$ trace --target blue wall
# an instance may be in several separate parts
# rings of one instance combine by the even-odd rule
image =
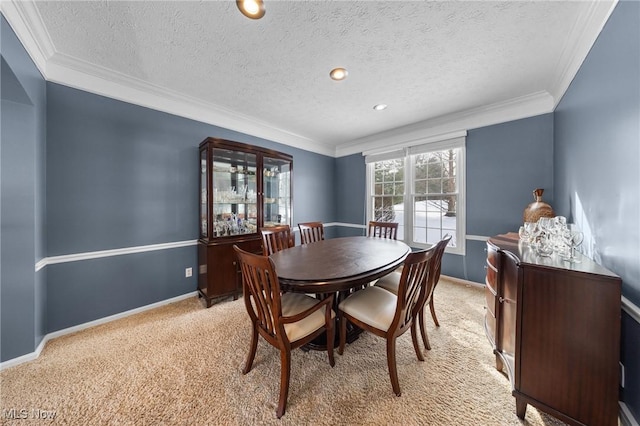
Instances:
[[[0,149],[1,153],[0,200],[1,239],[0,258],[0,324],[0,360],[6,360],[31,352],[40,341],[45,333],[45,322],[44,317],[46,292],[44,271],[36,273],[33,265],[43,256],[46,238],[44,230],[44,152],[45,148],[46,102],[45,81],[7,23],[3,16],[0,21],[0,41],[2,89]]]
[[[294,156],[294,223],[313,220],[365,225],[365,163],[361,154],[335,159],[243,134],[45,82],[3,17],[1,21],[2,84],[1,253],[1,362],[33,351],[47,333],[196,290],[195,278],[183,278],[184,267],[195,266],[195,246],[130,255],[50,265],[36,273],[33,264],[44,257],[142,245],[197,239],[197,190],[198,168],[197,145],[209,135],[287,152]],[[557,211],[588,229],[585,251],[623,278],[623,294],[638,306],[640,302],[639,155],[640,138],[640,2],[620,2],[555,113],[468,131],[467,141],[467,234],[488,236],[517,229],[534,188],[545,188],[545,198]],[[622,358],[627,370],[624,399],[636,417],[640,418],[640,367],[637,354],[640,337],[640,326],[628,314],[623,315]],[[445,255],[443,273],[482,283],[484,276],[484,242],[467,240],[467,256]],[[363,234],[362,228],[330,227],[328,236]]]
[[[517,230],[522,222],[523,209],[533,201],[533,189],[545,188],[544,200],[553,204],[553,114],[539,116],[487,127],[469,130],[466,140],[466,191],[467,195],[466,216],[467,235],[485,237]],[[345,157],[336,160],[338,186],[336,190],[337,222],[365,224],[365,161],[361,153]],[[484,283],[484,268],[486,257],[484,241],[466,240],[466,255],[446,254],[443,259],[443,274],[481,283]],[[363,234],[361,230],[350,228],[341,228],[341,235]]]
[[[364,161],[364,157],[360,154],[353,154],[353,155],[342,157],[336,159],[335,214],[335,221],[343,224],[360,225],[364,226],[366,223],[365,200],[366,192],[366,165]],[[333,231],[336,237],[366,235],[366,229],[354,227],[339,226]]]
[[[36,272],[35,263],[48,257],[197,239],[198,195],[198,145],[207,135],[257,145],[291,154],[294,159],[294,223],[312,220],[333,221],[334,215],[335,159],[266,140],[46,82],[4,18],[1,22],[2,83],[1,234],[1,323],[0,362],[35,352],[45,334],[194,291],[196,287],[195,278],[184,278],[184,268],[196,265],[196,246],[80,261],[50,264]]]
[[[466,229],[467,235],[485,237],[516,231],[523,222],[523,212],[527,205],[533,201],[533,189],[544,188],[544,200],[553,205],[553,114],[546,114],[539,116],[476,129],[468,131],[466,146]],[[484,241],[467,240],[466,256],[447,255],[443,262],[443,273],[476,282],[484,283],[486,255]]]
[[[333,215],[334,159],[209,125],[54,84],[47,83],[47,202],[48,256],[63,255],[198,239],[198,146],[208,135],[262,146],[292,154],[294,159],[293,175],[294,223],[313,220],[331,221]],[[47,331],[51,332],[194,291],[197,285],[195,277],[184,278],[184,268],[196,266],[196,246],[189,246],[167,250],[50,265],[48,271]]]
[[[640,56],[640,1],[620,1],[573,81],[555,111],[555,202],[557,211],[579,224],[585,233],[584,250],[599,263],[621,276],[623,283],[623,295],[636,305],[640,305]],[[624,400],[636,418],[640,420],[640,359],[638,352],[640,337],[640,325],[624,312],[623,316],[622,357],[626,370],[626,383],[624,391]]]

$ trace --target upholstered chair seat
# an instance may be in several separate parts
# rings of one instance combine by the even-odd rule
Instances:
[[[399,283],[400,282],[401,272],[399,271],[395,271],[381,278],[375,283],[375,287],[379,287],[392,293],[397,296]]]
[[[284,329],[289,341],[297,341],[311,334],[325,325],[325,313],[321,310],[316,310],[308,316],[296,322],[284,324]],[[289,292],[281,295],[282,313],[283,317],[292,317],[318,304],[319,300],[305,294]],[[335,318],[335,313],[332,309],[331,314],[331,318]]]

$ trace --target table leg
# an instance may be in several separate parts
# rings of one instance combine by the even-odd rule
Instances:
[[[336,321],[334,327],[335,332],[334,347],[336,349],[339,345],[339,335],[340,325],[337,317],[338,307],[339,303],[352,293],[355,290],[346,290],[344,291],[336,292],[334,295],[334,304],[333,309],[336,314]],[[313,350],[326,351],[326,333],[323,333],[315,339],[301,348],[306,351]],[[363,331],[363,330],[350,323],[347,323],[347,331],[346,342],[350,344],[357,340],[359,336]],[[323,300],[329,296],[326,294],[317,294],[316,298]]]

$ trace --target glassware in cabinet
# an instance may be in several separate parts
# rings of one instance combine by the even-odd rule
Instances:
[[[206,238],[208,229],[207,227],[208,223],[208,202],[207,179],[207,151],[200,151],[200,165],[201,169],[200,178],[200,236]]]
[[[264,198],[263,219],[265,227],[283,225],[287,224],[292,226],[291,191],[291,180],[292,164],[290,160],[279,158],[265,157],[263,163],[263,190]]]
[[[208,307],[218,298],[229,296],[236,298],[242,293],[237,262],[233,246],[237,245],[244,250],[262,254],[260,229],[278,224],[292,224],[292,156],[283,153],[237,142],[207,137],[200,145],[200,237],[198,241],[198,289],[200,296],[204,298]]]
[[[212,238],[258,233],[257,184],[257,164],[258,158],[256,154],[219,148],[213,148],[212,153],[213,170],[211,174],[213,191],[213,211]]]

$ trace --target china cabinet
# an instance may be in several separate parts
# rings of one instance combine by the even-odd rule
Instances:
[[[286,154],[246,144],[209,137],[199,145],[200,161],[200,208],[198,251],[198,290],[209,308],[215,298],[230,296],[236,298],[241,291],[241,281],[233,248],[234,244],[247,251],[262,253],[260,229],[280,225],[292,225],[292,157]]]
[[[514,233],[491,237],[487,242],[485,331],[496,357],[496,368],[505,372],[510,380],[518,417],[524,420],[527,404],[532,405],[572,425],[618,425],[618,400],[621,300],[621,278],[584,256],[579,263],[565,261],[556,255],[541,257]]]

